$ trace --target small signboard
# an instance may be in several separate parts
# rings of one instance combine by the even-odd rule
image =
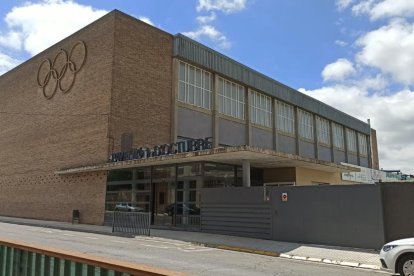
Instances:
[[[287,202],[288,200],[288,194],[286,193],[282,193],[281,200],[282,198],[282,202]]]

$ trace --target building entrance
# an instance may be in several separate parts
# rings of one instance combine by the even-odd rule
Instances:
[[[152,221],[153,225],[164,226],[173,226],[173,217],[168,211],[171,205],[175,203],[176,197],[175,193],[176,175],[176,170],[175,166],[169,166],[167,167],[154,167],[152,173],[153,177],[151,186],[152,188]]]
[[[201,199],[200,192],[202,188],[208,188],[241,186],[241,168],[236,166],[221,164],[200,162],[198,163],[190,163],[161,166],[146,167],[131,169],[116,170],[108,172],[108,177],[106,199],[106,209],[109,219],[111,213],[115,210],[123,211],[146,212],[151,212],[151,221],[152,225],[160,227],[172,227],[199,228],[200,224],[200,207]]]

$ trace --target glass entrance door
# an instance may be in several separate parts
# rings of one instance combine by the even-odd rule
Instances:
[[[178,165],[177,170],[176,204],[175,225],[178,227],[193,227],[198,228],[200,225],[200,190],[203,186],[202,167],[202,163],[195,163],[189,164]]]
[[[201,185],[201,181],[200,176],[196,178],[191,178],[179,180],[177,181],[176,212],[175,219],[176,217],[176,226],[184,226],[182,227],[191,226],[199,226],[200,222],[200,211],[199,192],[199,188]]]
[[[170,166],[166,167],[154,167],[152,175],[152,190],[153,204],[152,208],[153,212],[153,224],[160,226],[173,226],[174,208],[174,204],[176,200],[175,188],[176,172],[175,174],[176,168],[175,166]]]

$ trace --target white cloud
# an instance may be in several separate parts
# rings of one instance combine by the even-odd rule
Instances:
[[[322,72],[322,74],[324,81],[341,81],[348,77],[356,72],[351,61],[342,58],[340,59],[339,59],[333,63],[326,65]]]
[[[150,25],[154,26],[154,24],[150,19],[150,18],[144,16],[140,16],[139,18],[138,16],[138,19]]]
[[[335,43],[337,45],[343,47],[347,46],[349,44],[347,42],[340,40],[336,40]]]
[[[399,20],[394,20],[388,25],[367,33],[358,39],[357,45],[363,48],[361,50],[357,55],[357,61],[364,65],[365,65],[377,68],[383,72],[389,74],[397,81],[406,85],[414,85],[414,24]]]
[[[232,13],[237,12],[243,10],[246,6],[246,4],[247,0],[199,0],[198,2],[197,11],[199,12],[204,10],[207,11],[212,11],[216,10],[221,11],[225,13]]]
[[[338,10],[342,10],[348,7],[353,1],[354,0],[337,0],[336,3],[336,7],[337,5]]]
[[[369,0],[365,0],[355,5],[352,9],[355,15],[368,14],[372,20],[376,20],[381,18],[398,17],[405,17],[414,16],[414,1],[410,0],[385,0],[379,1]]]
[[[352,7],[352,11],[354,15],[359,15],[367,13],[369,13],[372,9],[375,0],[366,0],[362,1]]]
[[[23,45],[22,44],[23,39],[22,34],[23,33],[12,31],[10,31],[4,35],[1,35],[0,33],[0,45],[14,50],[21,50]]]
[[[198,4],[196,9],[198,13],[205,11],[211,13],[208,15],[200,15],[195,18],[199,22],[199,27],[194,31],[187,32],[183,33],[185,35],[196,40],[200,40],[203,36],[214,42],[218,47],[226,49],[231,47],[231,43],[223,33],[216,29],[212,24],[217,18],[215,11],[219,11],[227,14],[232,13],[238,12],[245,9],[248,0],[198,0]]]
[[[228,40],[225,35],[224,35],[213,26],[209,25],[204,25],[206,26],[201,26],[198,30],[190,32],[188,32],[182,33],[185,35],[191,38],[196,40],[200,40],[202,37],[206,37],[211,40],[218,44],[221,48],[227,48],[231,47],[231,43]]]
[[[414,102],[414,91],[406,90],[399,91],[391,95],[371,95],[363,88],[353,85],[349,86],[341,85],[335,85],[313,90],[300,89],[300,91],[364,121],[370,118],[372,127],[377,130],[380,166],[385,169],[400,169],[404,172],[414,174],[414,168],[411,164],[414,157],[414,143],[412,143],[412,138],[414,134],[414,110],[410,103]]]
[[[372,19],[376,19],[384,17],[388,17],[401,16],[407,17],[408,16],[414,16],[414,1],[408,0],[385,0],[376,5],[372,10],[370,14]]]
[[[196,18],[199,23],[202,24],[207,24],[213,22],[215,19],[216,21],[216,15],[213,11],[210,15],[204,16],[199,16]]]
[[[0,34],[0,45],[17,50],[22,49],[33,55],[38,53],[97,19],[108,12],[94,9],[90,6],[81,5],[70,0],[44,0],[36,3],[28,2],[21,6],[15,7],[7,14],[5,19],[8,29],[6,33]]]
[[[1,75],[8,71],[16,66],[22,62],[18,60],[11,57],[0,52],[0,75]]]
[[[313,90],[299,89],[303,92],[364,121],[370,117],[372,125],[377,131],[380,167],[387,169],[399,169],[404,172],[414,174],[413,160],[414,156],[414,144],[411,139],[414,134],[414,111],[411,107],[414,102],[414,92],[408,88],[396,91],[394,87],[414,85],[414,23],[408,17],[414,16],[414,0],[359,0],[352,3],[343,3],[347,7],[351,7],[353,15],[366,15],[370,20],[389,19],[385,23],[361,34],[356,42],[350,41],[348,45],[352,45],[352,51],[356,53],[354,58],[346,62],[336,62],[326,66],[322,75],[324,79],[334,81],[332,85]],[[342,46],[342,41],[337,40],[335,44]],[[345,78],[351,74],[357,72],[359,74],[353,74],[352,78]],[[340,11],[339,1],[336,5]]]
[[[365,90],[373,90],[377,92],[379,94],[383,94],[385,93],[381,93],[386,89],[389,84],[389,83],[386,78],[385,79],[382,75],[378,74],[377,76],[373,77],[369,77],[363,78],[359,80],[355,80],[350,83],[352,83],[358,87]]]

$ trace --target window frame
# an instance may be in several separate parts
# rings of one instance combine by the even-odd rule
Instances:
[[[311,113],[301,109],[298,109],[298,127],[299,137],[302,139],[314,142],[315,136],[315,135],[314,114]],[[309,123],[311,124],[306,124]]]
[[[347,147],[347,151],[352,153],[357,154],[358,152],[357,144],[357,140],[356,131],[348,128],[346,128]],[[351,138],[352,138],[354,139],[350,139]],[[350,141],[352,140],[352,142]]]
[[[272,128],[272,98],[262,93],[258,92],[254,90],[249,90],[249,111],[250,109],[249,119],[251,123],[259,126],[268,128]]]
[[[190,64],[179,60],[178,71],[178,91],[177,100],[182,103],[208,110],[212,110],[213,80],[213,74],[196,66]],[[182,68],[184,68],[184,72],[182,72]],[[184,77],[184,80],[181,78]]]
[[[345,150],[344,130],[344,127],[341,125],[336,123],[332,123],[332,130],[333,146],[337,149],[341,150]],[[339,131],[341,135],[337,135],[339,134]],[[338,138],[340,139],[337,139]]]
[[[222,77],[218,76],[217,81],[218,82],[217,86],[218,106],[217,106],[219,113],[228,116],[241,120],[245,120],[246,114],[245,110],[246,102],[245,87],[234,82],[228,80]]]
[[[357,133],[358,141],[359,150],[359,154],[363,156],[368,156],[368,136],[364,134],[360,133]],[[360,142],[364,141],[363,142],[363,143]]]
[[[276,100],[275,103],[277,107],[276,108],[276,115],[275,113],[277,125],[276,126],[276,130],[279,132],[290,135],[295,136],[296,132],[295,127],[295,108],[294,106],[281,101]]]
[[[324,118],[317,116],[316,117],[316,121],[317,139],[318,143],[322,145],[331,146],[331,140],[330,121]]]

